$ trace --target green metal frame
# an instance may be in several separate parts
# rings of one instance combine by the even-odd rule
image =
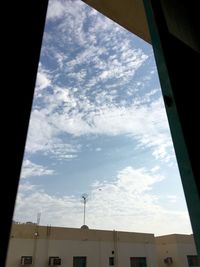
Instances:
[[[152,7],[152,1],[148,0],[143,0],[147,18],[149,28],[156,62],[163,96],[165,104],[166,111],[171,132],[173,142],[182,182],[184,192],[191,222],[198,255],[200,259],[200,198],[198,189],[196,181],[197,181],[197,175],[194,171],[193,167],[191,163],[191,156],[188,150],[188,148],[183,130],[183,127],[180,113],[178,113],[178,108],[174,94],[174,88],[171,82],[169,71],[169,66],[166,62],[166,55],[165,51],[166,47],[163,47],[163,41],[164,41],[160,35],[161,28],[159,28],[158,22]],[[179,95],[181,98],[181,90],[179,90]],[[164,16],[160,19],[164,20]],[[172,60],[177,60],[175,59],[169,59]],[[170,46],[173,47],[173,44]],[[160,14],[161,16],[164,14]]]

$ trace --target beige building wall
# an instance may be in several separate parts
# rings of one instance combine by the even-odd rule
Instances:
[[[117,23],[123,27],[136,35],[141,38],[145,41],[149,43],[151,42],[146,16],[144,8],[143,1],[133,0],[98,0],[81,0],[92,7],[101,13]]]
[[[173,235],[160,236],[155,238],[156,240],[156,247],[158,259],[158,266],[161,267],[165,267],[169,266],[174,267],[188,267],[187,255],[197,255],[197,253],[194,241],[193,235],[192,235],[171,234]],[[168,265],[164,263],[164,259],[168,257],[172,257],[173,263],[174,264]]]
[[[109,257],[115,256],[116,263],[115,266],[122,267],[130,267],[130,257],[146,257],[148,267],[157,267],[156,258],[155,239],[153,234],[134,233],[110,231],[81,229],[63,228],[56,227],[48,228],[44,226],[37,227],[32,225],[23,224],[19,225],[15,224],[12,228],[11,236],[10,240],[6,267],[16,267],[20,265],[21,256],[32,256],[35,260],[32,266],[39,267],[43,267],[48,266],[48,258],[51,256],[59,256],[62,260],[62,266],[73,267],[73,256],[87,256],[87,267],[105,267],[109,266]],[[38,236],[33,234],[37,232]]]

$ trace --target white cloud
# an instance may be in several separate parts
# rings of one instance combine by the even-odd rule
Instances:
[[[150,78],[149,74],[144,77],[138,86],[136,80],[133,87],[131,85],[135,74],[149,57],[142,50],[135,47],[123,28],[99,14],[80,1],[51,0],[49,4],[47,22],[51,21],[51,27],[44,36],[44,45],[41,55],[45,55],[51,60],[55,60],[57,67],[53,70],[48,70],[40,63],[36,89],[36,98],[40,95],[40,101],[37,107],[32,112],[27,143],[27,151],[32,153],[41,152],[65,159],[75,157],[75,150],[71,154],[70,149],[76,149],[73,144],[67,144],[63,150],[61,148],[64,143],[60,135],[68,135],[78,137],[91,134],[100,135],[127,135],[135,139],[141,149],[150,148],[154,157],[170,163],[172,146],[162,99],[152,102],[151,98],[157,90],[153,89],[141,97],[137,92],[140,85]],[[52,91],[45,90],[49,85]],[[47,50],[51,52],[48,55]],[[55,25],[52,23],[56,20]]]
[[[46,104],[46,108],[39,110],[33,110],[30,123],[27,144],[27,151],[33,153],[39,151],[49,151],[53,152],[53,147],[55,150],[63,146],[63,142],[58,136],[63,133],[78,137],[84,135],[93,134],[108,135],[112,136],[117,135],[127,135],[136,140],[140,149],[149,148],[152,150],[152,155],[157,159],[165,160],[167,163],[174,156],[172,143],[170,136],[169,129],[162,99],[155,101],[148,105],[143,105],[119,106],[110,103],[114,100],[114,96],[109,96],[109,93],[103,92],[97,96],[97,104],[100,106],[96,106],[88,98],[84,97],[80,99],[81,96],[75,98],[71,91],[66,88],[56,87],[53,95],[50,95],[45,98]],[[66,155],[72,148],[75,153],[73,145],[67,144],[65,147]]]
[[[191,232],[191,228],[188,213],[177,210],[177,211],[164,208],[159,202],[159,197],[152,193],[153,186],[164,179],[158,175],[153,175],[142,169],[135,169],[130,166],[119,171],[115,179],[111,182],[102,182],[97,181],[92,185],[92,189],[89,195],[86,211],[86,222],[90,228],[105,229],[112,229],[139,232],[151,232],[157,235],[172,233],[186,233]],[[20,185],[14,219],[18,221],[35,221],[37,212],[42,211],[41,224],[45,225],[49,224],[53,225],[69,227],[79,227],[82,225],[83,213],[83,206],[79,198],[72,196],[64,196],[48,195],[45,191],[27,184]]]
[[[29,221],[36,222],[38,212],[42,213],[41,214],[41,219],[40,223],[44,225],[46,224],[57,225],[65,225],[67,221],[67,223],[75,228],[79,224],[78,220],[81,216],[82,205],[77,199],[71,196],[58,197],[49,195],[45,191],[40,188],[35,186],[31,186],[28,182],[20,185],[17,197],[17,202],[15,208],[15,213],[14,217],[16,217],[17,221],[24,222]],[[77,221],[74,219],[77,218]]]
[[[64,66],[64,62],[68,59],[68,55],[67,54],[60,51],[57,51],[55,48],[54,51],[52,51],[54,54],[56,60],[60,68],[60,70],[62,70]]]
[[[154,173],[160,170],[160,166],[157,165],[151,169],[151,172]]]
[[[43,67],[41,63],[39,63],[39,66],[36,81],[35,94],[34,96],[35,98],[42,97],[44,94],[43,90],[47,88],[52,86],[52,77],[49,71]]]
[[[48,122],[45,112],[46,111],[42,112],[37,110],[33,110],[31,114],[29,129],[28,134],[26,149],[27,152],[34,152],[32,153],[39,151],[47,150],[53,145],[54,141],[54,137],[57,133],[58,135],[58,130],[52,125]]]
[[[77,157],[77,152],[80,150],[81,146],[79,145],[66,143],[64,140],[58,137],[61,132],[62,132],[60,128],[59,130],[56,125],[53,125],[49,119],[47,109],[39,110],[33,110],[31,116],[26,146],[26,152],[33,153],[40,152],[51,157],[59,159],[72,159]]]
[[[48,169],[47,167],[37,164],[34,163],[27,159],[23,161],[21,176],[21,178],[26,178],[34,176],[40,176],[49,175],[53,175],[55,173],[54,170]]]
[[[81,68],[83,71],[90,69],[96,70],[92,74],[93,79],[89,83],[91,85],[96,85],[95,80],[99,82],[114,78],[119,79],[125,84],[132,78],[135,72],[148,57],[141,49],[132,48],[133,46],[126,36],[126,32],[123,28],[101,14],[95,11],[84,3],[80,1],[72,1],[52,0],[49,4],[47,15],[47,20],[57,20],[57,25],[53,32],[49,31],[44,35],[44,41],[42,53],[46,54],[46,50],[50,49],[52,57],[54,55],[55,61],[64,72],[67,73],[68,77],[77,77],[77,81],[87,86],[88,81],[84,84],[83,75],[79,81]],[[67,46],[67,51],[63,48]],[[59,73],[57,77],[61,77]],[[77,66],[80,69],[77,71]],[[69,58],[71,54],[73,57]]]
[[[47,14],[47,19],[53,20],[54,19],[61,18],[65,13],[65,6],[64,1],[55,0],[51,1],[53,0],[49,1],[48,9]]]
[[[49,154],[52,155],[50,156],[59,160],[68,160],[73,159],[77,157],[77,154],[81,147],[81,145],[75,145],[67,144],[63,142],[59,142],[59,141],[52,144],[51,145],[48,150],[43,153]]]
[[[57,27],[56,31],[57,35],[59,33],[59,37],[60,37],[58,41],[59,42],[65,43],[66,39],[68,42],[72,42],[76,41],[78,45],[79,44],[85,44],[88,42],[84,33],[83,26],[85,20],[88,15],[88,11],[87,13],[88,8],[82,1],[76,0],[50,0],[49,3],[47,14],[47,24],[49,20],[50,21],[57,23]]]
[[[171,203],[176,203],[178,199],[179,198],[175,195],[168,195],[167,197]]]
[[[43,72],[38,72],[37,76],[36,89],[37,90],[41,90],[49,86],[51,83],[50,79],[49,79],[47,74]]]

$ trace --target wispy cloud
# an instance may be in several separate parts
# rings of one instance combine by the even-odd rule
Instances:
[[[73,2],[69,0],[68,1],[58,0],[52,0],[54,1],[49,1],[47,16],[47,19],[51,20],[60,19],[68,12],[70,11],[66,10],[66,7],[69,6],[68,2]],[[73,1],[76,2],[78,1]]]
[[[167,197],[169,200],[169,202],[174,203],[176,203],[178,198],[177,195],[168,195]]]
[[[68,88],[55,88],[54,94],[46,97],[46,107],[40,110],[33,110],[31,119],[29,135],[27,146],[27,151],[35,152],[40,151],[48,151],[52,153],[54,148],[56,155],[56,149],[63,146],[63,142],[59,137],[60,134],[69,134],[78,138],[83,135],[93,134],[102,135],[126,135],[137,140],[139,149],[148,148],[152,150],[152,155],[157,159],[161,159],[167,162],[173,157],[173,149],[162,99],[155,101],[148,105],[136,105],[132,104],[131,106],[112,104],[109,101],[110,94],[104,91],[97,95],[97,102],[100,106],[95,106],[95,102],[91,102],[88,97],[81,99],[73,94]],[[65,145],[65,153],[76,152],[74,145]]]
[[[58,136],[63,132],[55,126],[57,125],[53,125],[49,119],[48,114],[46,109],[40,111],[36,110],[32,111],[27,141],[26,146],[26,153],[34,153],[39,152],[54,158],[61,159],[72,159],[76,157],[79,150],[81,146],[78,144],[70,144]]]
[[[154,173],[160,170],[160,166],[157,165],[153,167],[150,171],[153,173]]]
[[[133,79],[140,68],[147,68],[153,54],[146,55],[141,48],[136,47],[127,32],[110,20],[92,10],[80,1],[68,1],[56,0],[50,2],[47,17],[47,23],[41,55],[41,61],[37,81],[35,100],[36,105],[33,107],[27,144],[27,151],[33,153],[41,151],[59,158],[73,158],[78,150],[69,138],[76,138],[87,135],[127,135],[136,140],[141,149],[147,148],[152,150],[152,155],[157,159],[161,159],[169,162],[172,156],[171,150],[173,150],[163,103],[159,94],[159,98],[154,96],[159,93],[156,88],[152,88],[144,94],[140,94],[139,89],[146,84],[155,76],[154,69],[148,69],[150,73]],[[68,141],[64,151],[60,148],[66,143],[60,136],[63,135],[68,136]],[[47,58],[52,62],[53,68],[45,63]],[[52,90],[44,90],[48,86]],[[36,100],[40,96],[40,103]],[[50,22],[52,27],[47,27]]]
[[[123,230],[139,232],[151,232],[157,234],[166,234],[171,232],[182,233],[188,233],[188,229],[191,229],[188,214],[182,211],[166,209],[159,204],[159,197],[152,193],[153,188],[156,183],[161,183],[164,178],[158,175],[154,175],[144,169],[138,169],[128,166],[118,172],[116,178],[111,181],[106,181],[102,183],[97,181],[93,184],[89,196],[86,212],[86,222],[90,228],[109,229]],[[19,191],[15,215],[16,220],[35,221],[37,212],[42,212],[41,224],[46,224],[57,225],[69,227],[79,227],[82,225],[83,211],[83,206],[79,198],[72,196],[65,196],[61,197],[48,195],[44,190],[30,186],[30,184],[21,185]],[[182,226],[181,230],[179,223],[181,219]],[[168,225],[167,229],[164,225]]]
[[[44,166],[37,164],[34,163],[27,159],[23,161],[22,171],[21,174],[21,178],[26,178],[34,176],[40,176],[51,175],[55,174],[55,171]]]
[[[36,91],[39,91],[44,89],[51,85],[51,77],[47,70],[44,69],[41,65],[40,63],[37,75],[36,84]]]
[[[105,82],[109,79],[115,78],[126,84],[134,74],[135,72],[148,57],[141,49],[133,48],[132,43],[126,34],[128,33],[121,27],[101,14],[93,10],[80,1],[71,1],[53,0],[55,1],[50,1],[47,16],[47,25],[49,21],[56,21],[51,26],[51,30],[47,27],[48,30],[45,32],[43,46],[42,55],[48,56],[52,61],[52,56],[54,59],[54,66],[56,61],[60,72],[61,68],[69,78],[72,77],[80,79],[80,72],[87,73],[87,79],[79,81],[85,88],[88,84],[95,85],[99,82]],[[58,78],[63,75],[58,73]],[[90,73],[93,75],[88,75]]]

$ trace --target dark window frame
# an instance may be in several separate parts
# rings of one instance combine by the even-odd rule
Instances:
[[[130,266],[133,267],[147,267],[147,261],[146,257],[130,257]]]
[[[190,267],[195,267],[199,266],[198,256],[196,255],[187,255],[187,259],[188,265]]]
[[[87,256],[73,256],[73,267],[87,267]],[[76,264],[76,260],[80,260],[80,263],[79,261],[78,266],[76,266],[77,262]]]
[[[114,257],[109,257],[109,266],[114,266],[115,265],[115,261]]]

